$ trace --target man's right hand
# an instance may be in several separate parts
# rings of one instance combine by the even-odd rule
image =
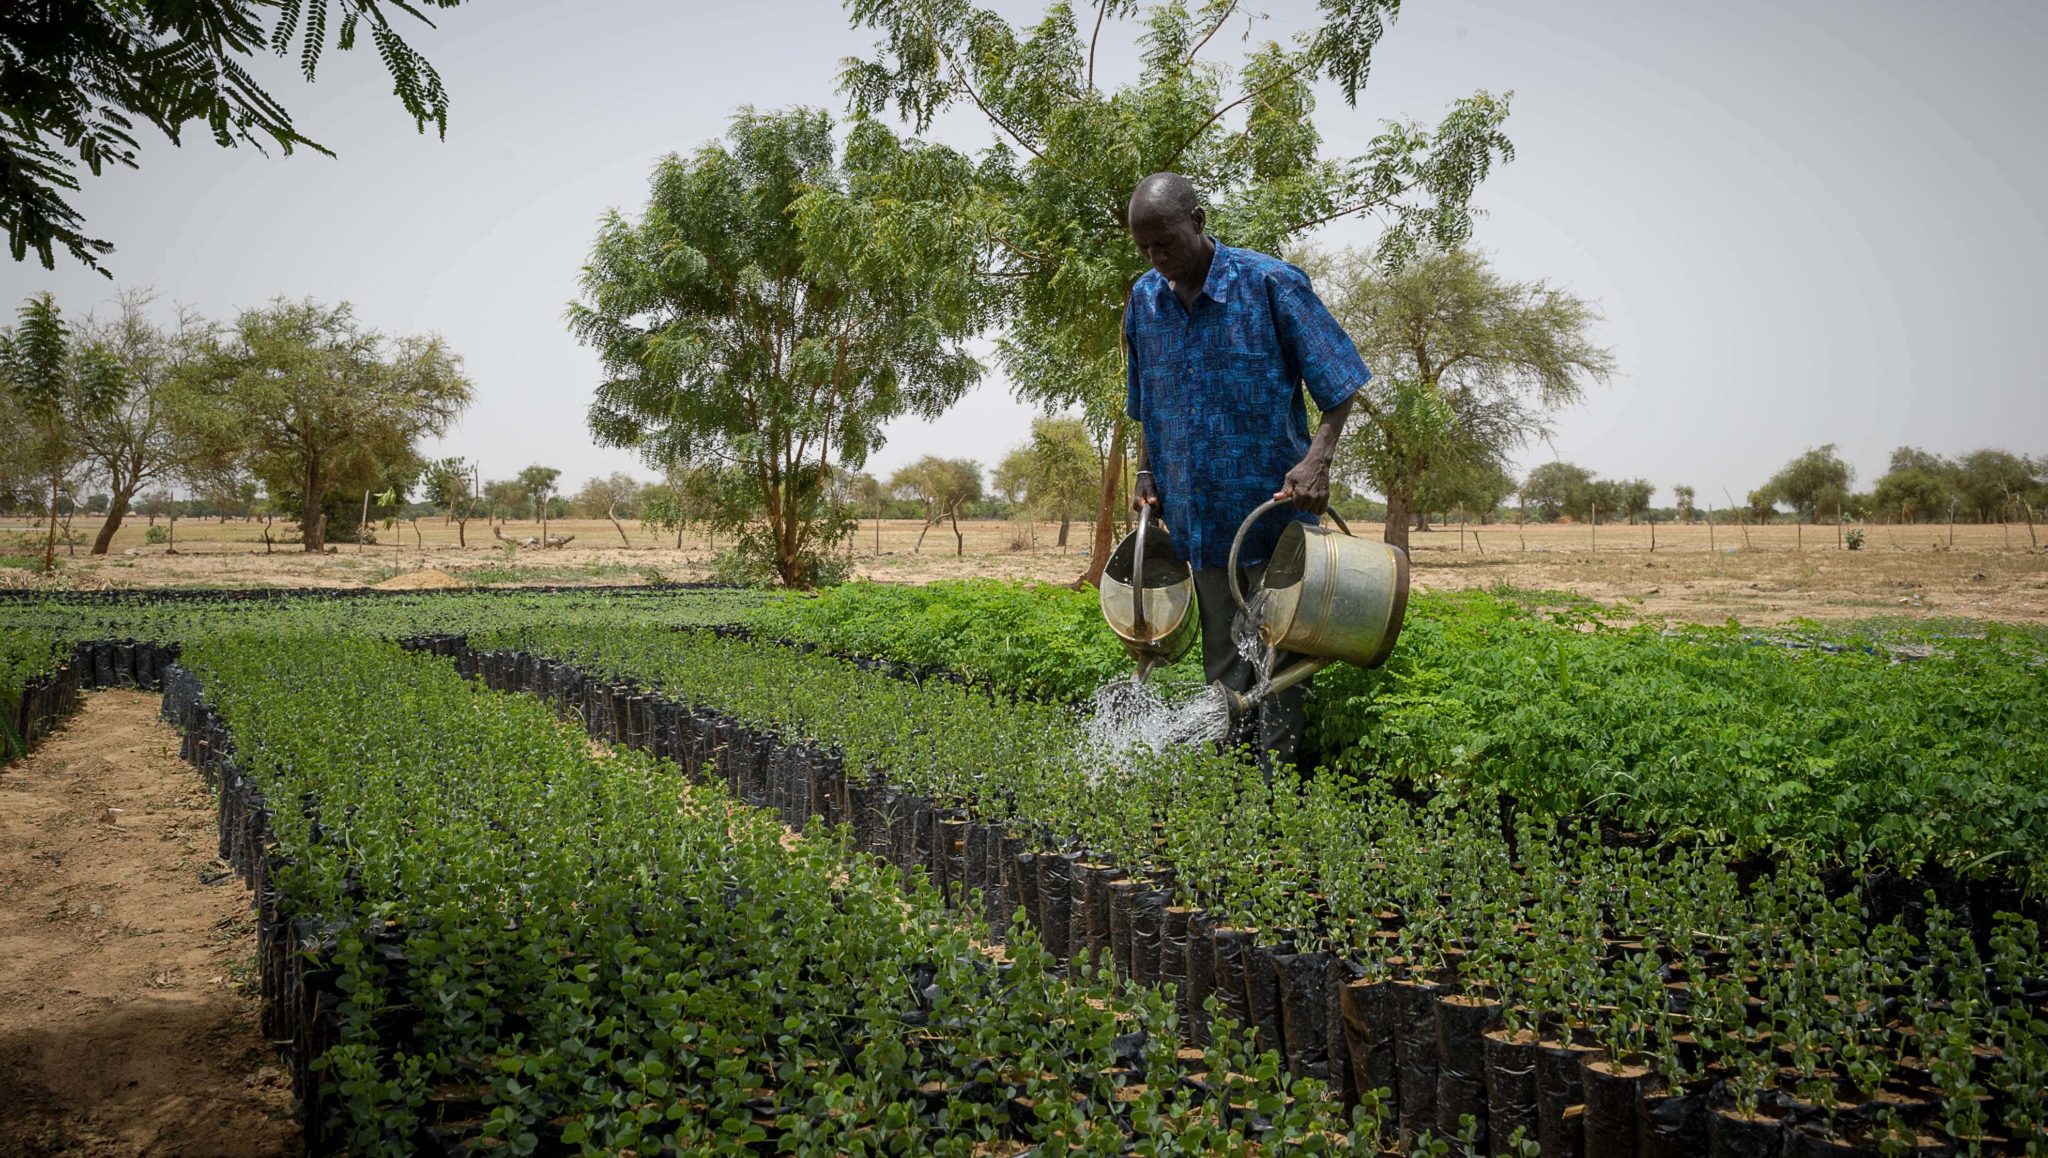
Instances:
[[[1137,510],[1147,505],[1157,506],[1160,500],[1152,474],[1148,471],[1141,471],[1136,474],[1133,487],[1132,509]]]

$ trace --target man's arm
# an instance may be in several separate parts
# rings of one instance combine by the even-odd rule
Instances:
[[[1273,497],[1277,500],[1292,499],[1296,507],[1319,515],[1328,509],[1329,497],[1329,468],[1345,423],[1357,398],[1355,393],[1324,413],[1305,457],[1286,474],[1281,488]]]

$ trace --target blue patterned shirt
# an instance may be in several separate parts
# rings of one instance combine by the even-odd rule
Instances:
[[[1231,541],[1242,519],[1281,488],[1287,472],[1307,454],[1310,441],[1302,387],[1325,412],[1352,397],[1371,377],[1352,341],[1316,295],[1305,272],[1274,257],[1218,243],[1202,289],[1190,312],[1157,270],[1149,270],[1135,283],[1125,318],[1128,381],[1127,414],[1142,424],[1149,467],[1179,554],[1196,569],[1226,566]],[[1266,562],[1288,518],[1277,510],[1253,528],[1239,557],[1241,567]],[[1293,517],[1313,523],[1314,515],[1294,511]]]

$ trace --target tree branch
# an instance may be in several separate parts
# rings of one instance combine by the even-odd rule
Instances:
[[[953,72],[955,81],[989,120],[1034,157],[1042,162],[1052,165],[1070,177],[1075,176],[1063,167],[1056,165],[999,116],[986,104],[965,71],[948,50],[946,59]]]
[[[1405,193],[1408,189],[1404,188],[1387,197],[1379,197],[1360,202],[1321,217],[1309,221],[1292,224],[1286,227],[1282,232],[1289,234],[1312,228],[1352,214],[1364,212],[1384,206],[1401,193]]]
[[[1192,64],[1200,52],[1232,16],[1237,5],[1237,0],[1231,0],[1230,3],[1209,29],[1189,52],[1185,63]]]
[[[1171,171],[1185,152],[1206,131],[1230,111],[1267,93],[1283,84],[1290,82],[1315,63],[1312,49],[1303,51],[1301,61],[1286,73],[1259,87],[1248,91],[1217,109],[1176,148],[1164,168]]]
[[[1094,92],[1093,75],[1097,45],[1104,20],[1109,0],[1098,0],[1097,15],[1094,28],[1091,34],[1085,78],[1085,86],[1089,92]]]

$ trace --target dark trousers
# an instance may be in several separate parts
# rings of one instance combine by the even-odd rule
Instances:
[[[1206,680],[1240,692],[1249,691],[1256,677],[1255,668],[1237,652],[1230,629],[1236,613],[1224,566],[1193,571],[1199,611],[1203,665]],[[1274,765],[1295,763],[1305,724],[1306,685],[1298,685],[1259,702],[1245,728],[1245,737],[1256,743],[1260,764],[1270,777]],[[1249,596],[1261,580],[1264,564],[1240,569],[1241,589]],[[1274,671],[1280,670],[1298,657],[1283,651],[1275,657]]]

